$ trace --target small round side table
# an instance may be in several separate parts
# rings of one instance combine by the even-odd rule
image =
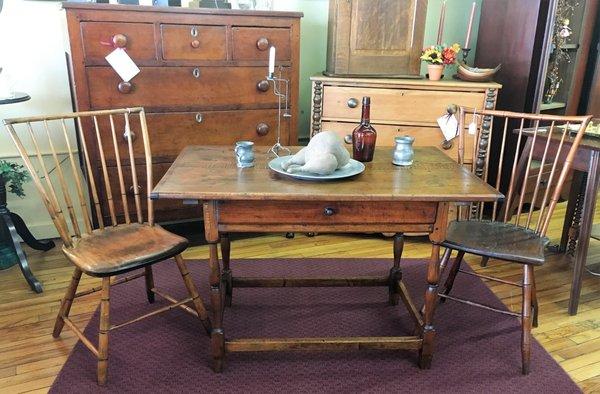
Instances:
[[[47,251],[55,246],[54,241],[39,241],[33,236],[20,216],[8,209],[6,196],[7,194],[5,182],[0,175],[0,226],[4,227],[10,235],[9,244],[12,242],[12,247],[18,259],[18,263],[23,275],[33,291],[40,294],[43,290],[41,283],[37,280],[31,271],[25,254],[20,245],[19,236],[28,245],[34,249],[38,250]],[[17,103],[26,101],[30,99],[29,94],[17,92],[9,97],[0,97],[0,105]],[[15,265],[16,261],[5,268]]]

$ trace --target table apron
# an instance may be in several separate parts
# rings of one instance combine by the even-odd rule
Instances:
[[[301,231],[339,232],[367,232],[371,231],[392,232],[431,232],[435,223],[438,206],[437,202],[397,201],[384,202],[378,201],[341,201],[337,202],[325,201],[228,201],[217,202],[217,221],[220,232],[260,232]]]

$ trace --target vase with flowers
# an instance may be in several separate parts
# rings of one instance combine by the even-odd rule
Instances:
[[[433,81],[441,80],[445,66],[454,64],[456,61],[457,55],[460,50],[460,45],[456,43],[451,46],[447,47],[443,45],[433,45],[424,49],[420,58],[422,61],[427,63],[428,75],[429,79]]]

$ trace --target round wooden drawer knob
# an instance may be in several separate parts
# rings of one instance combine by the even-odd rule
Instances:
[[[125,48],[127,44],[127,38],[125,35],[121,34],[115,34],[112,38],[112,42],[115,47],[121,48]]]
[[[262,80],[258,82],[256,86],[259,91],[263,92],[267,92],[269,89],[269,84],[268,80]]]
[[[269,47],[269,42],[267,38],[263,37],[262,37],[258,39],[256,43],[257,48],[261,51],[264,51],[268,49]]]
[[[256,133],[260,136],[264,136],[268,134],[269,130],[270,129],[268,124],[264,123],[259,123],[256,128]]]
[[[451,149],[453,145],[453,143],[452,141],[444,140],[441,145],[442,147],[442,149],[447,150]]]
[[[192,41],[191,42],[191,46],[194,48],[199,48],[200,44],[199,40],[194,40]]]
[[[117,87],[119,92],[123,93],[124,94],[130,93],[132,91],[133,87],[132,83],[130,82],[120,81]]]

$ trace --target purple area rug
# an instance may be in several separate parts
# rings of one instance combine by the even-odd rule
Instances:
[[[208,340],[199,322],[180,309],[150,318],[111,333],[109,352],[109,382],[105,389],[96,385],[96,360],[82,344],[78,343],[51,388],[51,392],[180,392],[242,392],[246,393],[297,392],[468,392],[487,393],[528,392],[565,393],[580,392],[577,386],[543,348],[534,340],[532,345],[532,372],[528,377],[520,374],[520,329],[517,319],[449,301],[437,309],[435,320],[437,331],[436,349],[431,370],[421,370],[416,366],[417,354],[411,351],[370,351],[327,353],[319,352],[239,353],[229,354],[224,373],[214,374],[209,366]],[[411,335],[412,322],[401,304],[396,307],[387,305],[387,287],[356,287],[352,288],[306,288],[234,289],[233,306],[225,311],[225,337],[368,336]],[[277,259],[232,261],[233,275],[264,276],[336,276],[379,275],[387,273],[392,263],[386,259]],[[116,324],[164,303],[159,298],[152,307],[147,304],[143,279],[113,287],[111,295],[111,319]],[[475,297],[485,303],[499,307],[503,305],[480,279],[465,275],[458,276],[454,294]],[[184,287],[175,264],[169,261],[154,266],[155,285],[174,295],[184,296]],[[403,265],[404,280],[419,306],[425,290],[425,264],[423,260],[404,260]],[[207,261],[189,262],[190,270],[208,305]],[[97,337],[98,320],[96,312],[85,332],[88,336]]]

